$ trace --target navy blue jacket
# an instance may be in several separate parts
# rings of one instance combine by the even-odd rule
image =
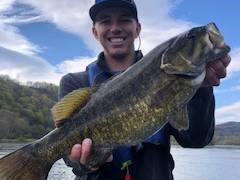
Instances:
[[[167,180],[173,179],[172,171],[174,167],[174,162],[170,152],[170,136],[173,135],[178,143],[183,147],[194,148],[200,148],[206,146],[211,140],[213,136],[215,123],[214,117],[215,103],[212,87],[200,88],[188,104],[188,113],[190,121],[188,130],[179,131],[175,129],[168,124],[161,130],[161,142],[157,145],[150,142],[144,142],[138,146],[131,147],[130,152],[133,163],[129,168],[131,174],[135,180],[157,180],[162,179]],[[100,53],[97,61],[87,67],[86,71],[77,73],[70,73],[66,75],[61,79],[59,93],[59,99],[74,90],[79,88],[93,86],[100,84],[107,80],[115,74],[109,70],[105,62],[103,53]],[[65,161],[67,165],[73,167],[73,171],[76,175],[77,179],[88,180],[113,180],[124,179],[126,171],[120,169],[116,162],[107,163],[96,172],[89,172],[81,165],[72,163],[65,157]],[[135,61],[142,59],[142,53],[136,50]],[[95,72],[88,72],[93,71]]]

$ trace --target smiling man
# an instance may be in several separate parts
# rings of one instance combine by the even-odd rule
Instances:
[[[92,18],[94,23],[92,30],[95,37],[101,44],[104,50],[104,54],[105,60],[107,65],[111,71],[120,71],[124,70],[132,64],[134,63],[135,57],[134,45],[133,42],[138,36],[140,32],[141,28],[140,24],[138,23],[136,13],[133,13],[131,9],[122,7],[115,7],[116,5],[112,7],[106,7],[104,11],[100,11],[99,9],[94,10],[94,6],[91,10],[92,14]]]
[[[188,105],[188,113],[190,121],[188,130],[179,132],[168,124],[145,142],[137,146],[129,147],[122,147],[114,150],[112,154],[104,165],[95,169],[89,169],[83,165],[91,153],[92,139],[86,139],[78,144],[74,145],[70,153],[65,159],[66,164],[72,167],[77,179],[84,180],[123,180],[124,178],[128,180],[132,178],[135,180],[173,180],[172,171],[174,167],[174,162],[170,153],[170,135],[174,136],[179,144],[184,147],[198,148],[203,147],[211,141],[214,130],[214,114],[215,104],[212,86],[219,85],[220,79],[226,77],[226,68],[230,61],[230,56],[225,56],[207,65],[205,81],[202,86],[197,92]],[[65,75],[62,79],[60,84],[59,99],[74,90],[80,88],[98,85],[106,81],[114,75],[122,72],[143,57],[141,51],[135,51],[134,44],[135,39],[138,37],[141,30],[141,26],[138,19],[136,6],[134,0],[96,0],[94,5],[90,9],[89,13],[93,23],[92,31],[95,38],[103,46],[103,51],[99,54],[98,59],[87,67],[86,71],[77,73],[72,73]],[[55,125],[60,127],[60,124]]]

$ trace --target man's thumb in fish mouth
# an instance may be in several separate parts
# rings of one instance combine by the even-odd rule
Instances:
[[[229,64],[231,60],[231,57],[228,55],[227,55],[223,57],[207,64],[206,71],[206,76],[204,81],[202,85],[203,87],[212,86],[216,86],[220,85],[220,79],[222,79],[226,77],[227,73],[227,67]]]

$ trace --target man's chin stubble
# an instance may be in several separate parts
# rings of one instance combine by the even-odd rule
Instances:
[[[117,61],[120,62],[124,61],[127,56],[128,55],[123,53],[121,54],[113,54],[112,57],[113,58]]]

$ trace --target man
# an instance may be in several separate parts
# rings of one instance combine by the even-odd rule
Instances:
[[[106,164],[101,167],[94,169],[88,169],[84,165],[91,151],[91,147],[92,143],[91,139],[86,139],[78,144],[74,145],[68,157],[65,158],[66,164],[73,167],[73,171],[77,177],[76,179],[99,180],[117,180],[124,179],[146,180],[173,179],[172,172],[174,164],[170,151],[170,135],[173,135],[179,144],[184,147],[198,148],[203,147],[211,141],[214,130],[214,102],[214,97],[212,87],[219,85],[220,79],[226,77],[226,68],[230,61],[230,57],[226,56],[208,64],[206,78],[202,86],[197,92],[188,105],[188,112],[190,120],[189,130],[179,132],[168,124],[156,134],[157,143],[151,139],[136,147],[126,148],[121,148],[114,150],[113,155],[107,160]],[[134,46],[134,40],[138,37],[141,30],[141,26],[138,20],[136,5],[133,0],[96,0],[95,4],[91,7],[89,12],[93,23],[92,31],[95,38],[99,41],[103,48],[103,52],[99,54],[97,61],[90,64],[85,72],[73,73],[68,74],[63,77],[60,84],[59,98],[61,99],[63,96],[76,89],[89,86],[94,86],[102,83],[114,75],[122,72],[134,63],[141,59],[142,55],[141,51],[135,51]]]

